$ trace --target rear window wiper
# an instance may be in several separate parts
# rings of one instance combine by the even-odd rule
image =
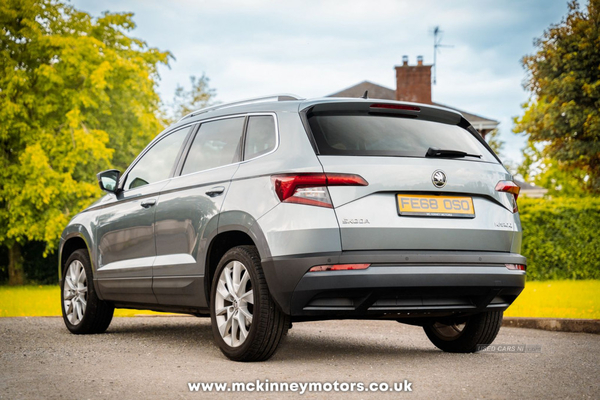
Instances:
[[[425,156],[427,157],[454,158],[470,157],[481,158],[483,155],[470,154],[462,151],[454,150],[441,149],[432,147],[430,147],[427,151]]]

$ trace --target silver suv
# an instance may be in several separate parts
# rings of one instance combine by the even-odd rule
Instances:
[[[109,327],[115,307],[186,313],[210,317],[215,340],[227,358],[240,361],[256,361],[270,358],[293,322],[329,319],[385,319],[422,326],[433,344],[448,352],[474,352],[496,339],[504,311],[524,289],[526,259],[519,254],[522,234],[517,207],[518,186],[479,133],[457,112],[428,105],[377,100],[332,98],[305,100],[287,94],[206,108],[189,114],[157,136],[122,175],[117,169],[98,173],[99,184],[108,194],[72,219],[61,236],[59,264],[64,322],[71,332],[79,334],[104,332]]]

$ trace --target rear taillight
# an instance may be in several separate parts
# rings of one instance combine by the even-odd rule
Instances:
[[[332,204],[327,187],[330,186],[366,186],[369,184],[361,176],[350,174],[341,174],[329,173],[325,174],[303,173],[301,174],[284,174],[272,176],[275,191],[281,202],[294,203],[332,208]]]
[[[520,192],[520,188],[515,182],[511,181],[499,181],[495,188],[496,191],[509,193],[512,194],[511,202],[513,209],[513,213],[518,212],[517,199]]]
[[[334,271],[349,270],[361,270],[369,268],[371,264],[338,264],[334,265],[324,265],[314,266],[310,268],[309,272]]]
[[[506,268],[510,270],[517,270],[526,271],[526,266],[522,264],[505,264]]]

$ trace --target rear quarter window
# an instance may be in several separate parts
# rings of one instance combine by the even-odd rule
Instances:
[[[272,151],[276,146],[277,137],[276,136],[275,122],[273,116],[249,116],[245,141],[244,159],[247,160],[261,156]]]

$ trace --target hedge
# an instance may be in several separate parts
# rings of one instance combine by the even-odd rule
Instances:
[[[570,279],[600,279],[600,259],[599,255],[600,247],[600,198],[594,197],[568,198],[538,199],[520,198],[518,202],[523,230],[523,239],[522,254],[527,257],[527,272],[529,280]]]

